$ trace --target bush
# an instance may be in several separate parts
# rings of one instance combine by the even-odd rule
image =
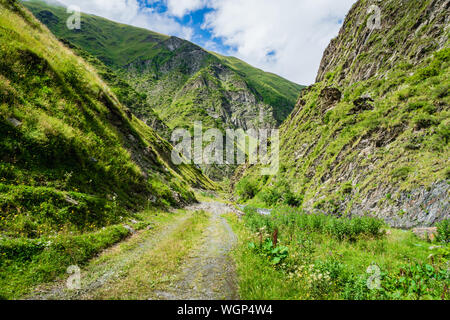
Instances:
[[[270,216],[260,215],[256,209],[247,207],[245,211],[246,214],[244,218],[246,224],[252,231],[257,232],[263,228],[271,234],[275,229],[284,230],[288,229],[295,233],[306,231],[311,232],[317,232],[323,234],[328,234],[334,238],[341,241],[346,240],[355,241],[359,236],[364,235],[374,237],[378,237],[382,234],[381,230],[385,224],[382,220],[370,217],[358,217],[352,218],[329,216],[322,214],[317,214],[311,215],[295,209],[275,209]]]
[[[406,180],[411,172],[412,170],[411,168],[407,167],[402,167],[394,169],[391,174],[392,178],[396,179],[397,180]]]
[[[425,113],[420,113],[420,114],[415,117],[414,116],[413,122],[414,120],[415,129],[418,130],[429,128],[429,127],[439,125],[439,121],[435,117]]]
[[[446,242],[446,243],[450,242],[450,219],[447,219],[437,224],[438,233],[437,236],[437,240],[440,242]]]
[[[242,178],[244,179],[240,180],[236,186],[236,192],[242,201],[246,201],[254,198],[257,192],[257,187],[255,183],[248,178]]]
[[[265,241],[258,246],[258,245],[253,242],[249,243],[248,248],[267,258],[270,262],[274,266],[282,264],[288,256],[289,252],[288,248],[284,246],[276,246],[271,239],[266,239]]]
[[[269,206],[273,206],[278,204],[282,204],[292,206],[300,206],[304,199],[300,196],[295,195],[292,191],[288,182],[284,180],[280,180],[273,186],[264,188],[258,195],[258,196],[265,204]]]

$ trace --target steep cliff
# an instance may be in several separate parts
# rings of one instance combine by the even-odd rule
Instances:
[[[287,181],[298,200],[306,210],[347,215],[377,215],[398,228],[432,224],[449,216],[449,144],[450,130],[449,65],[450,61],[449,34],[449,0],[396,0],[376,1],[360,0],[351,9],[337,38],[333,39],[325,52],[318,75],[316,84],[303,91],[292,114],[281,127],[281,169],[278,175],[258,184],[256,188],[262,194],[281,181]],[[247,179],[259,180],[257,167],[251,167],[246,171]]]

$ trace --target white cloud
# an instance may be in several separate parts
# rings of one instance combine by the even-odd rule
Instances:
[[[150,30],[166,34],[178,36],[190,40],[193,34],[192,28],[184,26],[179,23],[167,12],[163,13],[141,6],[137,0],[57,0],[61,3],[66,6],[74,5],[79,7],[82,12],[93,14],[104,17],[111,20],[139,27],[146,28]],[[54,1],[56,0],[47,0],[47,2]],[[151,0],[149,2],[155,2]]]
[[[207,3],[207,0],[165,0],[166,4],[167,4],[168,12],[174,16],[178,17],[182,17],[189,13],[205,7]]]
[[[301,84],[310,84],[314,82],[323,52],[331,39],[337,35],[343,19],[351,6],[357,0],[276,0],[209,0],[209,6],[215,10],[207,15],[204,27],[210,29],[215,37],[220,37],[226,45],[232,46],[235,50],[231,53],[253,65],[280,75]]]

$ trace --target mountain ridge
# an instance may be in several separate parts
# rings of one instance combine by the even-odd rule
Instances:
[[[217,128],[224,132],[229,128],[253,129],[278,127],[290,113],[303,87],[271,73],[267,73],[233,57],[226,57],[206,50],[195,44],[177,37],[158,34],[144,29],[120,24],[88,14],[82,14],[81,30],[68,30],[64,23],[68,16],[63,8],[48,5],[39,1],[25,1],[24,5],[46,24],[55,35],[79,47],[101,61],[134,89],[139,94],[146,97],[146,105],[142,107],[132,105],[126,106],[140,119],[157,129],[165,137],[170,136],[170,132],[177,128],[185,128],[192,131],[195,121],[201,121],[205,130],[212,128]],[[232,174],[233,168],[205,166],[201,167],[212,178],[219,180]]]

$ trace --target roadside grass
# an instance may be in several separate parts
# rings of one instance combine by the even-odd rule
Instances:
[[[362,234],[352,239],[339,239],[329,233],[277,225],[278,235],[274,246],[274,230],[267,226],[255,232],[254,221],[249,221],[248,212],[241,222],[235,215],[228,215],[227,219],[238,236],[239,244],[233,252],[239,280],[239,295],[244,300],[276,299],[289,300],[381,300],[450,299],[449,255],[450,247],[448,243],[431,243],[418,239],[412,232],[392,229],[385,229],[386,233],[375,236],[368,234]],[[367,284],[372,284],[376,289],[370,290]],[[260,216],[262,221],[273,218]]]
[[[24,238],[1,240],[0,245],[0,251],[2,256],[0,258],[0,297],[4,299],[15,299],[19,298],[30,291],[32,287],[41,283],[48,282],[65,273],[68,266],[73,265],[77,265],[82,266],[90,259],[103,250],[127,237],[131,233],[122,225],[114,225],[99,231],[77,235],[60,235],[33,240]]]
[[[198,211],[193,213],[170,233],[141,256],[139,260],[128,266],[122,271],[119,279],[112,284],[99,289],[91,298],[104,300],[115,299],[147,300],[152,297],[152,292],[156,290],[163,290],[167,284],[176,279],[176,275],[182,263],[188,254],[196,245],[199,241],[204,230],[209,220],[210,215],[202,211]],[[122,256],[125,248],[119,248],[116,254]],[[130,244],[124,244],[125,247]],[[107,257],[103,259],[111,259]]]

